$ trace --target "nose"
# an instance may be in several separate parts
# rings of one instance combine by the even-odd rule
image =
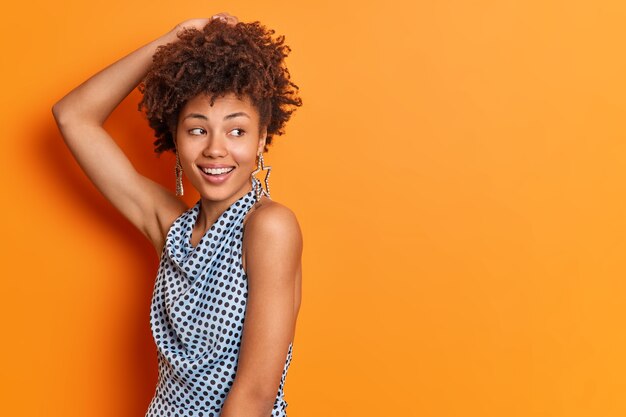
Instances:
[[[225,141],[217,135],[213,135],[207,139],[207,143],[205,147],[202,152],[205,157],[212,158],[216,158],[223,157],[227,155],[227,150],[225,145]]]

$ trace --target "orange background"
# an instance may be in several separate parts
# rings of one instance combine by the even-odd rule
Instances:
[[[472,416],[626,416],[625,260],[626,98],[626,5],[621,1],[275,1],[37,1],[13,3],[3,9],[0,122],[3,211],[2,372],[0,416],[143,416],[154,391],[157,375],[156,353],[149,327],[149,304],[159,259],[148,241],[101,196],[73,160],[56,129],[50,110],[53,103],[93,73],[165,32],[183,19],[228,11],[244,21],[259,20],[284,35],[293,52],[287,62],[304,102],[266,157],[272,168],[272,196],[296,211],[305,235],[303,301],[285,393],[290,417],[399,416],[441,417]],[[136,107],[140,97],[135,90],[106,124],[139,171],[174,190],[174,161],[170,154],[156,158],[152,151],[153,136]],[[187,185],[184,199],[191,206],[198,198]]]

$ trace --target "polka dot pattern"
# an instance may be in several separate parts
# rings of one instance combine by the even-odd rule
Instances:
[[[191,246],[191,235],[201,207],[201,200],[175,220],[168,232],[155,283],[151,306],[150,323],[157,350],[159,377],[155,393],[145,417],[218,417],[236,374],[247,299],[247,278],[241,263],[241,253],[243,230],[242,223],[245,215],[255,202],[253,189],[226,209],[201,239],[195,247]],[[292,356],[292,344],[290,344],[271,417],[286,417],[287,403],[284,398],[284,383]]]

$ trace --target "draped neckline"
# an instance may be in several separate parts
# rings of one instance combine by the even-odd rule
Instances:
[[[196,223],[201,209],[202,199],[200,198],[194,205],[175,220],[169,230],[166,239],[166,247],[168,256],[189,279],[194,280],[200,268],[194,261],[206,258],[211,259],[218,251],[228,236],[232,234],[233,229],[241,226],[245,215],[256,202],[254,188],[234,202],[226,209],[218,217],[202,236],[194,247],[191,243],[191,239],[193,228]]]

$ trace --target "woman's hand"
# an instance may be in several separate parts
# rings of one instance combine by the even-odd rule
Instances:
[[[200,18],[190,19],[179,23],[175,28],[176,33],[180,30],[187,28],[193,28],[201,30],[213,19],[219,19],[228,24],[232,26],[236,25],[239,21],[237,17],[230,14],[226,12],[222,12],[214,15],[209,18]]]
[[[232,15],[226,12],[222,12],[212,16],[210,19],[220,19],[230,25],[235,25],[239,22],[237,17]]]

